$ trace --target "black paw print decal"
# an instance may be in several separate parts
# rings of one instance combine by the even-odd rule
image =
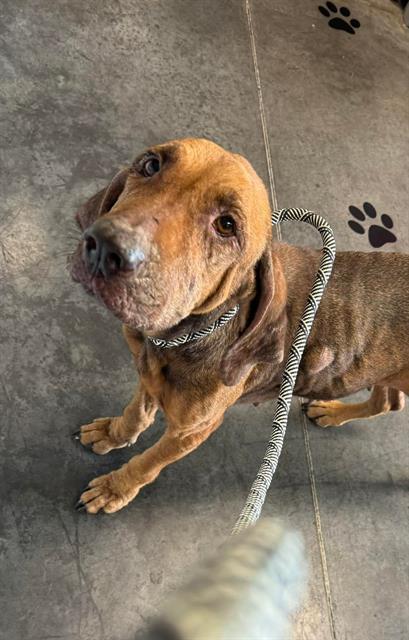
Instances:
[[[397,237],[389,230],[393,228],[393,221],[390,216],[386,214],[381,214],[381,220],[382,226],[372,223],[367,231],[362,224],[353,220],[349,220],[348,223],[349,227],[355,232],[361,234],[367,233],[370,245],[375,248],[379,248],[388,243],[396,242]],[[354,206],[349,206],[349,210],[352,216],[357,220],[364,222],[367,217],[375,220],[377,213],[373,205],[366,201],[363,205],[363,211]]]
[[[325,6],[319,6],[318,8],[322,15],[330,19],[328,22],[329,26],[335,29],[344,31],[351,34],[355,34],[355,30],[360,27],[360,23],[357,19],[346,20],[343,18],[349,18],[350,14],[350,10],[345,6],[340,7],[339,12],[343,17],[335,16],[332,14],[337,14],[338,10],[335,4],[329,1],[327,1]]]

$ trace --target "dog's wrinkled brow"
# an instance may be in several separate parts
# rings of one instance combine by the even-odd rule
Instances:
[[[132,164],[135,168],[138,168],[141,162],[145,159],[150,156],[159,156],[162,163],[162,167],[172,161],[175,161],[177,157],[177,147],[174,145],[167,145],[169,146],[164,146],[149,148],[135,158]]]
[[[237,210],[241,210],[241,205],[240,200],[237,193],[233,192],[227,192],[219,194],[215,199],[217,207],[222,210],[228,211]]]

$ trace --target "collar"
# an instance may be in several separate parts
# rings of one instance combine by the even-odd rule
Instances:
[[[224,313],[210,325],[202,329],[183,334],[177,337],[168,340],[164,339],[147,336],[147,338],[154,346],[161,348],[166,349],[186,344],[190,342],[196,341],[212,334],[214,331],[230,322],[236,315],[239,309],[239,304]]]

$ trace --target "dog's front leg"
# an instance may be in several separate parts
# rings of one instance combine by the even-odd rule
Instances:
[[[107,513],[113,513],[121,509],[136,497],[142,487],[154,481],[164,467],[182,458],[195,449],[220,425],[223,415],[217,419],[186,429],[180,429],[171,425],[157,443],[140,455],[135,456],[126,464],[119,469],[108,474],[98,477],[89,483],[87,489],[80,497],[78,508],[85,508],[88,513],[94,514],[102,509]]]
[[[135,443],[139,435],[151,425],[154,419],[158,406],[156,402],[145,389],[142,382],[139,382],[134,396],[130,404],[126,407],[122,416],[101,418],[96,419],[90,424],[83,425],[77,433],[77,435],[84,446],[91,446],[93,451],[99,454],[105,454],[114,449],[122,448]]]

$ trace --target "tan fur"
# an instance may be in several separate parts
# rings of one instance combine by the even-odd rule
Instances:
[[[235,402],[257,402],[276,396],[285,360],[319,263],[319,252],[272,242],[268,196],[262,183],[247,161],[205,140],[174,141],[152,149],[164,159],[160,174],[142,180],[134,165],[118,174],[110,185],[88,201],[76,215],[83,230],[97,220],[109,223],[119,243],[141,248],[147,258],[135,273],[118,275],[108,279],[90,277],[83,259],[82,241],[71,259],[71,275],[124,321],[124,333],[140,375],[136,395],[121,417],[99,419],[81,428],[81,442],[101,454],[134,443],[140,433],[151,425],[158,407],[166,416],[167,428],[159,442],[120,469],[92,481],[81,497],[89,513],[117,511],[132,500],[144,485],[153,481],[164,467],[197,448],[221,424],[225,410]],[[357,418],[364,418],[403,408],[404,394],[409,392],[408,299],[409,257],[397,254],[345,252],[337,255],[334,271],[315,320],[297,380],[295,393],[314,400],[308,407],[308,415],[321,426],[339,425]],[[206,326],[239,301],[240,311],[233,321],[201,341],[168,350],[158,349],[146,340],[147,335],[169,338]],[[236,217],[238,228],[237,238],[221,239],[213,231],[213,221],[226,210]],[[368,387],[375,386],[368,402],[348,405],[333,400]]]
[[[374,386],[371,396],[367,401],[353,404],[349,404],[335,400],[331,401],[313,401],[308,404],[307,409],[307,415],[316,422],[316,424],[322,427],[335,426],[341,426],[353,420],[359,419],[370,418],[386,414],[390,411],[398,411],[404,408],[405,400],[403,392],[391,388],[379,386]]]

